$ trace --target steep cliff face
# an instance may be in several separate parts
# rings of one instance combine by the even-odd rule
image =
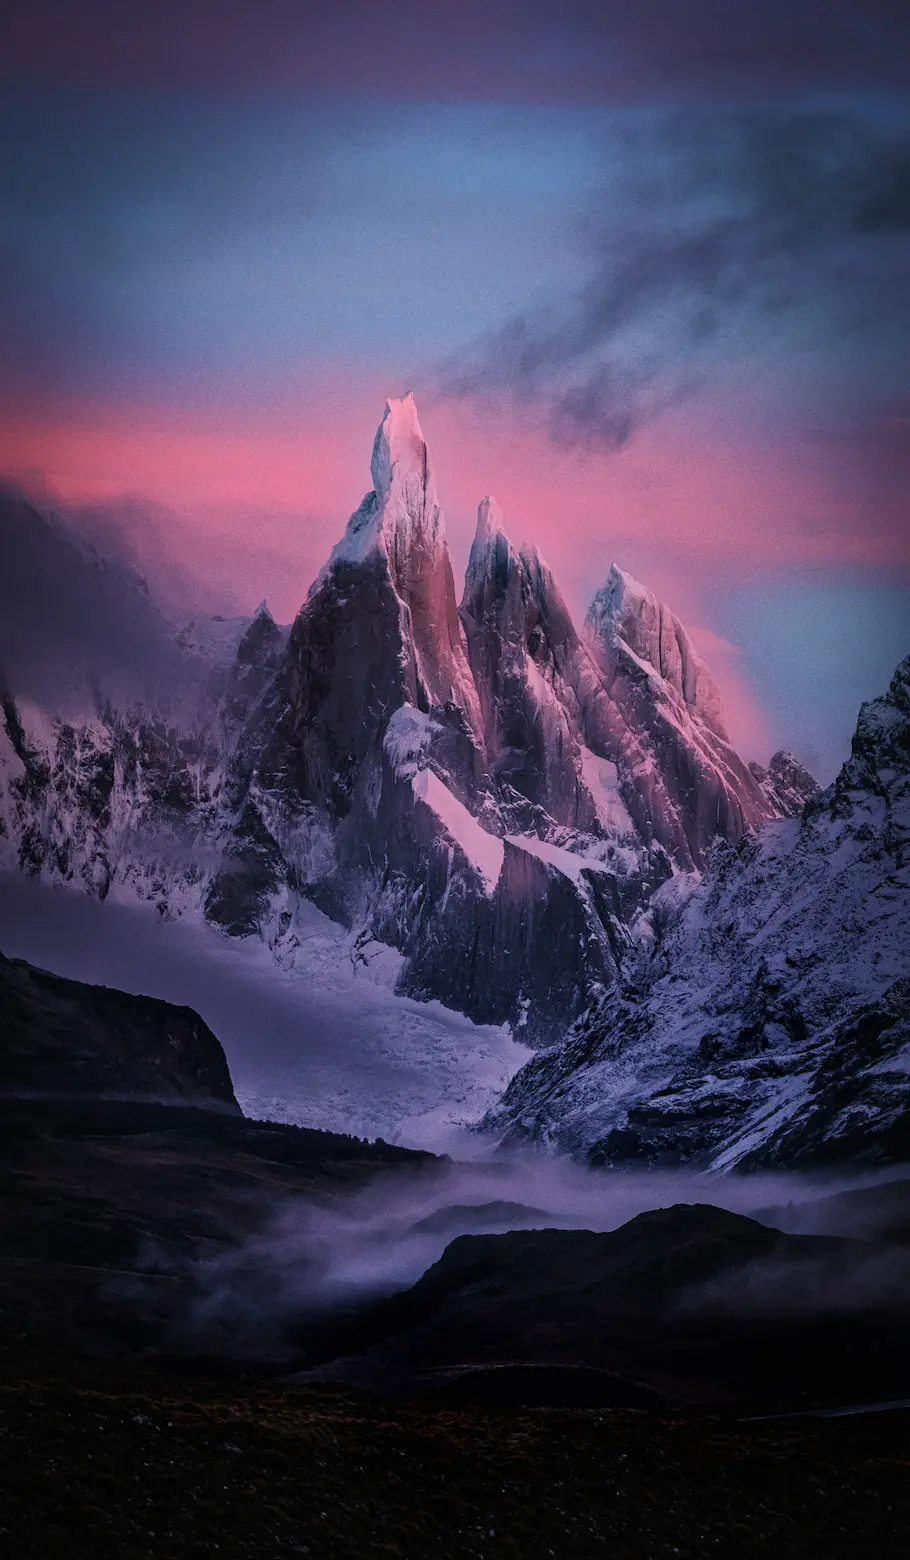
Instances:
[[[575,1024],[565,1043],[541,1055],[516,1077],[489,1123],[511,1140],[536,1139],[598,1163],[695,1163],[718,1167],[811,1164],[848,1160],[883,1164],[910,1154],[910,662],[899,665],[886,696],[862,706],[851,756],[831,788],[808,801],[800,818],[772,822],[737,846],[718,848],[704,878],[681,905],[676,879],[653,898],[650,909],[632,928],[640,954],[625,964],[623,980]]]
[[[26,1096],[97,1097],[200,1106],[240,1115],[224,1054],[219,1042],[195,1011],[154,999],[69,980],[0,955],[0,1093]]]
[[[594,598],[587,621],[598,643],[620,642],[651,669],[685,706],[688,712],[723,741],[728,741],[722,697],[714,678],[698,653],[681,621],[644,586],[613,564],[606,583]]]
[[[502,528],[502,514],[494,499],[487,497],[480,505],[460,610],[466,636],[470,666],[478,693],[488,760],[503,806],[521,816],[521,799],[542,810],[554,823],[590,831],[598,822],[593,801],[584,783],[573,689],[564,681],[564,668],[578,652],[578,639],[567,607],[549,570],[534,548],[516,552]]]
[[[735,842],[776,812],[774,806],[747,765],[726,740],[720,692],[678,620],[647,591],[613,565],[606,586],[595,597],[585,622],[585,641],[600,677],[603,693],[595,687],[586,699],[586,723],[590,744],[596,751],[615,752],[622,771],[626,800],[641,829],[657,838],[679,862],[700,867],[716,837]]]
[[[681,624],[654,596],[613,566],[606,586],[596,596],[580,638],[552,574],[534,548],[516,552],[505,535],[498,506],[488,499],[481,505],[461,609],[471,666],[480,697],[490,766],[505,796],[511,791],[543,809],[552,821],[587,833],[615,835],[664,850],[677,868],[699,867],[716,836],[735,841],[781,808],[726,740],[720,692]]]
[[[726,741],[717,689],[680,623],[645,590],[614,569],[580,636],[552,573],[534,549],[512,547],[493,499],[483,501],[459,610],[432,465],[411,395],[388,403],[372,449],[371,487],[286,635],[263,606],[251,620],[199,620],[174,637],[193,697],[122,703],[93,695],[82,715],[65,718],[11,691],[5,699],[5,759],[0,790],[0,858],[24,871],[74,882],[103,898],[112,888],[153,900],[163,915],[204,915],[231,935],[262,935],[284,961],[293,960],[301,894],[369,937],[391,943],[405,954],[404,989],[440,998],[482,1020],[508,1020],[535,1042],[549,1041],[615,985],[630,945],[630,927],[662,884],[701,865],[715,837],[734,843],[777,808],[776,794],[745,766]]]
[[[336,707],[323,708],[319,676],[334,687],[349,688],[348,719],[361,720],[367,731],[359,746],[370,744],[388,716],[404,702],[422,710],[436,709],[457,717],[478,748],[482,768],[482,744],[477,696],[468,666],[456,606],[453,579],[433,469],[412,396],[388,403],[374,443],[371,466],[374,487],[353,516],[295,623],[290,648],[291,695],[309,696],[309,706],[322,726],[337,731],[341,713]]]

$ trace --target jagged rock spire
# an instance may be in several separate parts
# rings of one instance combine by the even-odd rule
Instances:
[[[518,555],[505,533],[501,508],[493,496],[485,496],[478,507],[477,525],[470,552],[460,613],[464,622],[466,615],[479,621],[483,616],[490,601],[506,588],[509,573],[518,565]]]
[[[371,471],[377,502],[381,508],[397,488],[404,494],[412,494],[423,510],[435,505],[437,500],[435,478],[428,449],[419,420],[413,393],[409,392],[403,397],[389,399],[375,437],[371,459]]]
[[[389,399],[375,437],[371,457],[371,474],[374,485],[348,523],[344,538],[334,547],[327,569],[340,562],[363,562],[373,554],[385,554],[396,569],[401,567],[412,549],[442,557],[446,550],[444,518],[437,499],[436,483],[430,456],[419,420],[412,392],[403,397]],[[323,570],[314,588],[318,588],[327,571]]]
[[[478,507],[475,535],[472,544],[468,568],[469,574],[474,566],[482,567],[491,547],[497,537],[505,538],[502,509],[493,495],[487,495],[481,501]]]
[[[589,823],[594,814],[578,779],[577,746],[561,696],[563,692],[558,660],[566,641],[578,642],[570,615],[552,575],[535,548],[515,549],[504,532],[502,510],[489,495],[481,501],[460,610],[466,636],[470,665],[480,701],[489,764],[508,791],[545,811],[554,821],[572,826]]]
[[[374,486],[348,523],[347,530],[312,589],[292,631],[289,653],[293,671],[288,724],[295,765],[306,769],[305,785],[316,801],[326,798],[333,810],[347,812],[363,779],[362,765],[374,762],[388,720],[400,707],[448,712],[453,762],[467,785],[475,784],[484,767],[482,721],[458,617],[451,566],[431,461],[412,394],[388,400],[372,446],[371,470]]]
[[[806,767],[787,749],[780,749],[773,754],[766,769],[755,762],[750,762],[749,768],[763,789],[776,813],[788,817],[799,817],[807,803],[821,795],[821,788]]]
[[[683,701],[689,710],[722,739],[728,740],[723,700],[719,687],[679,618],[647,588],[613,562],[604,586],[596,593],[586,618],[585,629],[590,641],[608,647],[617,635],[639,659],[647,663]]]

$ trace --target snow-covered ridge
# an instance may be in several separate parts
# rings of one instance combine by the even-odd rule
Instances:
[[[513,1140],[531,1138],[598,1163],[694,1163],[718,1168],[856,1160],[886,1164],[910,1154],[910,657],[899,666],[886,696],[862,706],[851,757],[832,786],[805,805],[800,818],[771,821],[754,837],[716,852],[702,881],[676,876],[653,896],[645,923],[633,929],[640,952],[624,997],[613,991],[577,1023],[562,1046],[531,1064],[515,1079],[488,1124]]]
[[[286,635],[262,604],[252,620],[196,619],[181,634],[182,653],[203,670],[204,693],[184,718],[145,708],[93,707],[76,732],[51,708],[21,719],[13,689],[0,797],[0,858],[30,874],[79,883],[94,895],[147,898],[165,916],[202,917],[233,936],[260,936],[279,961],[293,960],[299,905],[309,895],[359,935],[389,944],[403,955],[400,983],[410,992],[439,998],[485,1022],[521,1021],[525,1036],[548,1043],[619,978],[619,963],[648,920],[651,898],[670,877],[699,869],[717,836],[734,844],[776,809],[772,794],[717,733],[702,668],[680,623],[653,596],[614,569],[596,647],[578,630],[552,572],[534,548],[512,546],[495,499],[482,500],[460,606],[456,599],[435,475],[412,395],[388,401],[373,445],[369,491]]]

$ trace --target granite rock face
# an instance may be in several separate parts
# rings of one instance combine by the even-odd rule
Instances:
[[[516,828],[538,808],[557,824],[589,831],[596,825],[596,807],[584,780],[580,759],[580,725],[572,686],[564,674],[580,650],[578,637],[558,586],[535,549],[515,550],[502,528],[502,514],[494,499],[487,497],[480,505],[460,612],[465,631],[471,669],[479,696],[487,756],[503,808],[512,810]]]
[[[715,837],[736,840],[779,809],[727,741],[720,692],[680,622],[655,597],[613,565],[606,586],[597,593],[580,637],[552,574],[535,549],[514,550],[503,532],[497,505],[488,498],[481,505],[461,609],[475,681],[480,694],[489,757],[501,789],[509,787],[540,807],[556,822],[586,832],[622,830],[639,845],[664,849],[676,867],[699,867]]]
[[[586,643],[601,680],[588,714],[591,747],[619,740],[628,804],[640,829],[653,834],[681,865],[700,867],[717,837],[734,843],[775,813],[775,808],[747,765],[727,741],[720,692],[681,624],[651,593],[613,565],[606,586],[595,597],[585,623]]]

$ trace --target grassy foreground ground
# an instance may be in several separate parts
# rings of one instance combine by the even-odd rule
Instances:
[[[89,1386],[9,1380],[0,1388],[0,1553],[23,1560],[64,1556],[131,1557],[341,1557],[557,1557],[770,1556],[889,1560],[910,1553],[910,1414],[890,1413],[838,1419],[740,1422],[712,1417],[656,1417],[644,1412],[587,1410],[435,1411],[290,1386],[151,1382]]]

